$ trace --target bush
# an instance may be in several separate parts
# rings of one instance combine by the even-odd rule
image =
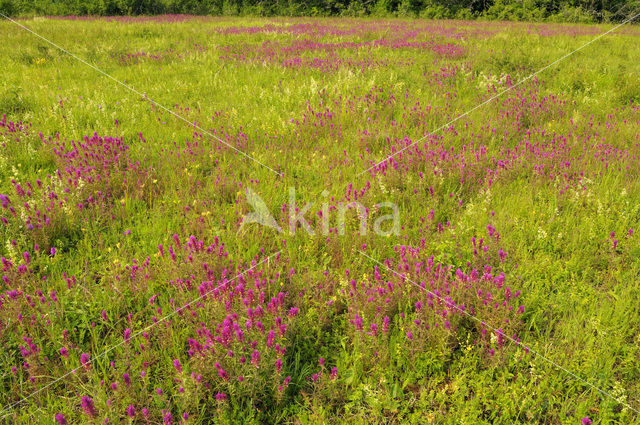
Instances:
[[[14,16],[17,14],[18,10],[17,6],[16,6],[12,0],[3,0],[1,1],[0,2],[0,13],[1,13],[7,16]]]
[[[425,8],[420,11],[419,17],[425,19],[445,19],[451,17],[450,13],[448,9],[441,5],[432,5]]]
[[[583,23],[594,23],[594,17],[588,12],[580,7],[564,6],[558,13],[553,15],[549,16],[548,20],[554,22],[560,22]]]
[[[539,9],[529,9],[523,6],[523,4],[518,2],[511,2],[502,0],[498,0],[484,12],[483,16],[489,19],[509,21],[535,21],[543,19],[543,12]]]

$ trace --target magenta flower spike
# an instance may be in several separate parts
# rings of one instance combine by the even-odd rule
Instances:
[[[93,401],[90,397],[84,395],[81,399],[81,406],[86,415],[92,417],[96,417],[98,414]]]
[[[134,418],[136,414],[136,410],[134,406],[133,405],[129,405],[126,409],[126,413],[130,418]]]

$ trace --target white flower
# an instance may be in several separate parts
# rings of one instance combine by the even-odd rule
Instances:
[[[540,226],[538,229],[537,239],[540,240],[546,239],[548,235],[547,235],[546,231],[544,231]]]

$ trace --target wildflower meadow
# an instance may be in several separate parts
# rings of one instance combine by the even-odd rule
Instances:
[[[244,18],[167,15],[131,17],[2,18],[0,31],[0,424],[640,424],[640,29],[635,16],[615,24],[589,25],[548,23],[346,18]]]

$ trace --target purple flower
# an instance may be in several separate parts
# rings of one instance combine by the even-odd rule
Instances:
[[[172,416],[170,411],[163,410],[162,412],[163,416],[163,424],[166,425],[171,425],[172,423]]]
[[[65,417],[62,413],[57,413],[55,416],[55,418],[56,422],[60,425],[67,425],[68,423]]]
[[[251,361],[253,365],[257,367],[259,363],[260,359],[260,355],[259,351],[254,349],[254,350],[251,357]]]
[[[371,323],[370,327],[370,331],[369,333],[370,335],[375,337],[377,335],[378,331],[378,327],[376,323]]]
[[[180,372],[182,371],[182,367],[180,362],[179,359],[174,359],[173,361],[173,365],[176,370]]]
[[[582,425],[590,425],[592,424],[592,420],[587,416],[582,419]]]
[[[127,373],[123,373],[122,378],[123,376],[123,381],[128,387],[131,383],[131,380],[129,375]]]
[[[363,323],[363,319],[356,313],[352,322],[357,330],[362,330]]]
[[[134,418],[136,413],[135,407],[133,405],[129,405],[126,409],[126,413],[130,418]]]
[[[338,371],[337,367],[333,367],[330,375],[330,379],[335,380],[337,378],[338,372]]]
[[[126,328],[124,332],[124,333],[123,337],[125,341],[128,341],[130,338],[131,334],[131,330],[130,328]]]
[[[81,399],[81,404],[82,408],[87,415],[91,417],[96,417],[97,415],[97,411],[91,398],[87,396],[83,396]]]
[[[89,364],[90,358],[89,354],[85,353],[82,353],[80,357],[80,359],[81,365],[85,367],[85,368],[89,368],[90,365]]]

